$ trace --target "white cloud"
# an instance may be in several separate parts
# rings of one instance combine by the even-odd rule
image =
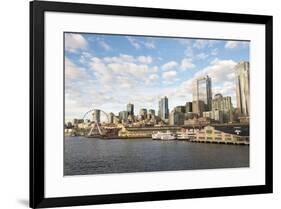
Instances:
[[[233,49],[239,47],[249,47],[250,42],[248,41],[227,41],[225,45],[225,48],[229,49]]]
[[[148,38],[147,41],[141,41],[140,39],[130,36],[128,36],[126,37],[130,44],[136,49],[141,49],[139,48],[144,47],[148,49],[155,49],[156,47],[154,43],[151,38]]]
[[[80,63],[84,64],[88,64],[89,60],[92,56],[90,53],[86,52],[82,52],[80,56],[80,60],[79,58]]]
[[[154,81],[158,80],[159,76],[156,74],[151,74],[148,79],[150,80],[148,81]]]
[[[105,50],[107,51],[112,50],[111,46],[104,41],[103,40],[98,42],[101,47]]]
[[[141,46],[136,39],[130,36],[128,36],[127,39],[134,48],[139,49],[141,48]]]
[[[178,66],[178,63],[174,61],[169,61],[171,62],[168,62],[162,65],[162,69],[163,71],[167,71],[175,68]]]
[[[153,73],[159,72],[158,71],[158,66],[152,66],[154,67],[150,68],[150,72]]]
[[[84,68],[80,68],[72,62],[66,57],[65,58],[65,76],[66,80],[69,80],[70,81],[79,79],[84,78],[86,77],[86,73]]]
[[[146,48],[151,49],[155,49],[156,48],[154,43],[152,42],[145,42],[144,44]]]
[[[190,69],[195,68],[195,64],[192,63],[192,59],[190,58],[184,58],[183,60],[182,58],[181,65],[182,66],[180,66],[182,70],[186,70]]]
[[[131,63],[110,63],[106,65],[107,68],[111,70],[111,72],[116,73],[114,74],[124,75],[128,74],[135,77],[143,78],[148,73],[148,69],[149,69],[147,65]]]
[[[239,43],[238,41],[227,41],[225,45],[225,48],[232,49],[237,47]]]
[[[218,48],[216,48],[211,51],[211,55],[216,56],[217,55],[219,51]]]
[[[147,80],[152,81],[156,79],[155,74],[158,70],[158,66],[148,66],[148,64],[152,64],[153,58],[149,56],[141,56],[135,57],[130,55],[120,54],[119,56],[99,58],[97,57],[93,57],[90,64],[91,68],[99,83],[106,89],[111,90],[121,88],[129,88],[133,89],[146,83]]]
[[[179,42],[180,44],[185,45],[191,45],[192,43],[192,39],[182,39],[176,38],[175,40]]]
[[[121,54],[118,56],[108,57],[104,57],[103,60],[104,61],[107,63],[113,63],[111,62],[121,63],[130,62],[134,62],[135,60],[135,58],[133,56],[125,54]]]
[[[102,60],[96,57],[95,57],[91,59],[90,67],[91,65],[91,67],[94,71],[95,76],[99,83],[100,83],[104,84],[104,88],[105,87],[110,90],[111,90],[111,86],[107,84],[109,84],[113,82],[114,80],[114,78],[112,74],[105,63],[102,62]]]
[[[195,77],[198,77],[208,75],[212,78],[212,83],[219,85],[226,81],[228,81],[232,79],[232,74],[234,74],[234,67],[237,63],[232,60],[224,60],[214,59],[211,63],[210,61],[210,65],[202,70],[195,74]]]
[[[88,43],[86,39],[81,35],[80,34],[66,33],[65,36],[65,49],[70,52],[74,52],[78,49],[83,49],[87,47]]]
[[[205,47],[207,43],[207,41],[205,40],[196,40],[194,44],[193,43],[193,47],[198,48],[196,49],[201,49]]]
[[[208,40],[198,39],[200,40],[196,40],[193,45],[193,47],[197,48],[198,49],[202,49],[206,47],[211,47],[216,43],[218,42],[215,40]]]
[[[148,64],[152,63],[153,59],[151,56],[142,56],[134,57],[130,55],[125,54],[121,54],[118,56],[109,57],[105,57],[104,56],[103,61],[107,63],[113,63],[111,62],[123,64],[126,63],[138,63],[136,62],[143,64]]]
[[[119,57],[121,62],[134,62],[135,58],[133,56],[125,54],[120,54]]]
[[[98,87],[98,82],[112,82],[114,78],[106,72],[106,67],[102,64],[101,59],[97,58],[92,58],[93,65],[94,65],[97,71],[95,72],[97,76],[96,78],[93,78],[89,72],[87,72],[85,68],[82,68],[74,64],[71,60],[66,57],[65,60],[65,88],[66,120],[77,118],[81,118],[86,111],[93,107],[101,107],[106,104],[113,103],[120,103],[119,99],[113,94],[108,94],[108,90],[105,84],[102,88]],[[122,85],[125,86],[125,80]]]
[[[150,56],[140,56],[136,59],[141,63],[146,64],[150,64],[152,61],[152,57]]]
[[[209,55],[205,53],[203,53],[203,52],[198,54],[197,53],[196,58],[200,60],[204,60],[204,59],[208,58]]]
[[[163,72],[162,74],[162,78],[167,80],[175,78],[177,76],[177,72],[175,71],[166,71],[168,72]]]

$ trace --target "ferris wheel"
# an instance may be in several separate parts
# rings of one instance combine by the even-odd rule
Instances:
[[[101,119],[105,119],[105,122],[108,123],[110,122],[109,117],[109,116],[105,111],[98,109],[91,109],[85,113],[83,117],[83,121],[84,120],[88,117],[92,115],[92,126],[88,134],[86,135],[90,136],[95,135],[99,135],[104,136],[105,134],[103,130],[100,125],[101,121]]]

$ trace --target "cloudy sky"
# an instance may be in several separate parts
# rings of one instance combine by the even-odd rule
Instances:
[[[232,96],[233,106],[236,106],[236,102],[234,76],[234,66],[241,60],[249,60],[249,42],[243,41],[212,40],[204,39],[173,38],[113,35],[89,34],[65,33],[65,114],[66,120],[70,120],[74,118],[81,118],[86,111],[94,108],[101,109],[107,113],[112,112],[116,114],[121,111],[126,109],[126,104],[130,102],[135,104],[135,112],[138,114],[140,108],[149,108],[157,110],[159,97],[168,96],[170,110],[177,105],[182,105],[188,101],[192,101],[192,80],[199,76],[208,75],[212,78],[213,94],[221,93],[225,96]]]

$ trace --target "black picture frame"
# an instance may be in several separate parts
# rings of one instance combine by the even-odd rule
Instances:
[[[273,106],[273,74],[272,76],[273,68],[273,16],[209,12],[179,10],[135,7],[115,6],[87,4],[58,2],[34,1],[30,3],[30,208],[36,208],[84,205],[114,203],[149,201],[207,197],[239,195],[269,193],[273,192]],[[265,49],[266,91],[266,131],[265,138],[266,142],[265,151],[266,155],[265,176],[265,185],[214,188],[206,189],[199,189],[168,191],[116,194],[81,196],[66,197],[46,198],[44,192],[44,173],[45,169],[44,164],[44,106],[45,102],[44,95],[44,16],[45,11],[79,13],[143,17],[152,18],[154,17],[161,18],[212,21],[241,23],[264,24],[265,28],[266,45]]]

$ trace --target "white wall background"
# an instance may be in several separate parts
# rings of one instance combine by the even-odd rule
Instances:
[[[0,14],[1,31],[0,36],[0,135],[0,201],[0,208],[10,209],[11,208],[28,208],[28,154],[29,138],[28,134],[29,111],[29,48],[29,4],[27,0],[1,1]],[[281,157],[281,133],[280,129],[281,119],[281,103],[281,96],[280,92],[281,86],[281,12],[281,7],[276,0],[253,1],[237,0],[228,1],[218,0],[214,0],[210,1],[206,0],[187,1],[179,0],[144,0],[140,1],[136,0],[71,0],[74,2],[81,2],[107,4],[113,4],[133,6],[154,7],[194,10],[260,14],[270,15],[274,15],[274,194],[211,198],[167,201],[150,202],[140,203],[131,203],[108,205],[76,207],[76,208],[117,209],[127,209],[132,208],[136,209],[161,208],[214,208],[218,209],[223,208],[233,209],[240,208],[280,208],[281,200],[281,164],[279,160]]]

